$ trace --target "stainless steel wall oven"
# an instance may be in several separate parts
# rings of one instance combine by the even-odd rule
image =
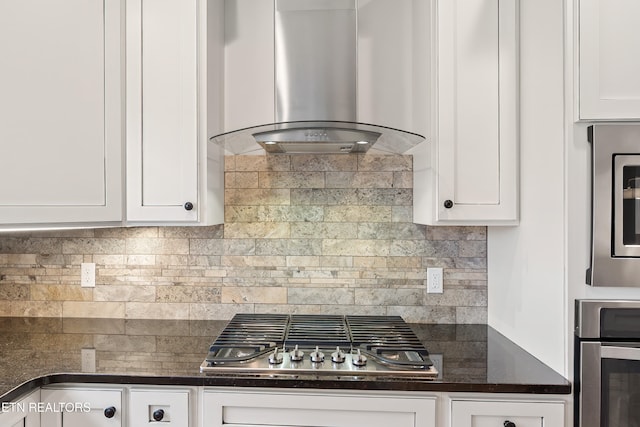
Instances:
[[[576,307],[574,400],[575,416],[574,427],[640,427],[640,301],[584,300],[577,300]]]
[[[592,230],[591,265],[587,272],[587,283],[596,286],[629,286],[640,287],[640,124],[603,124],[588,127],[588,138],[592,148]]]

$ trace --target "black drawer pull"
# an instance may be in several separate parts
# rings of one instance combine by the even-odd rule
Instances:
[[[159,409],[153,412],[153,419],[156,421],[160,421],[164,418],[164,414],[165,414],[163,409]]]
[[[114,417],[116,413],[116,408],[113,406],[111,406],[104,409],[104,416],[107,418],[112,418]]]

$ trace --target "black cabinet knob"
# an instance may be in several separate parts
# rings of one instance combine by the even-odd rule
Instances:
[[[454,204],[453,201],[449,200],[445,200],[444,205],[444,207],[448,209],[452,208]]]
[[[165,414],[163,409],[159,409],[155,411],[154,411],[152,415],[154,420],[156,421],[160,421],[164,418],[164,414]]]
[[[506,420],[505,422],[504,420],[503,426],[506,427],[516,427],[516,424],[508,420]]]
[[[186,202],[184,205],[185,210],[190,211],[192,210],[194,206],[193,203],[189,202]]]
[[[104,409],[104,416],[107,418],[112,418],[115,416],[116,412],[116,408],[112,406],[111,406]]]

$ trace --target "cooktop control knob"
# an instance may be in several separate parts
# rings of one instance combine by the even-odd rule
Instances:
[[[294,349],[290,353],[290,357],[291,361],[296,362],[302,361],[304,356],[304,352],[300,350],[299,349],[297,344]]]
[[[360,349],[357,349],[357,354],[353,356],[352,361],[353,365],[360,366],[365,366],[367,362],[367,357],[364,355],[362,355]]]
[[[337,348],[336,346],[336,351],[331,354],[331,358],[334,363],[343,363],[345,360],[345,354],[342,350],[341,352],[339,345]]]
[[[317,363],[323,362],[325,357],[323,353],[321,352],[320,351],[318,346],[317,345],[314,351],[310,353],[310,358],[312,362]]]
[[[274,351],[269,357],[269,364],[274,365],[281,364],[283,361],[283,354],[278,352],[278,348],[276,347]]]

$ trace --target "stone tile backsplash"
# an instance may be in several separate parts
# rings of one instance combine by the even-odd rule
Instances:
[[[437,323],[487,323],[486,227],[430,227],[412,223],[412,156],[361,155],[229,156],[225,163],[225,226],[106,228],[0,234],[0,316],[71,317],[157,319],[227,319],[237,312],[314,313],[401,315],[407,320]],[[444,267],[444,294],[426,294],[426,267]],[[80,263],[96,262],[96,288],[80,288]]]

